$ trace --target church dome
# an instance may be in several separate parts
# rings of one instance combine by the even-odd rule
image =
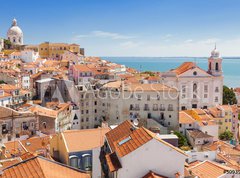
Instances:
[[[21,29],[17,24],[17,20],[14,18],[12,22],[12,26],[9,29],[7,33],[7,36],[10,41],[14,44],[21,45],[23,44],[23,33]]]
[[[14,19],[13,18],[12,25],[9,29],[7,33],[9,35],[22,35],[23,33],[19,26],[17,25],[17,21],[18,20]]]
[[[219,52],[216,48],[216,44],[215,47],[213,51],[211,53],[211,57],[218,58],[220,57],[220,53]]]

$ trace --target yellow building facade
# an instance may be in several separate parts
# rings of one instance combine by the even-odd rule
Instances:
[[[62,54],[66,51],[70,51],[74,53],[80,53],[80,45],[76,44],[58,43],[54,43],[44,42],[46,43],[41,43],[38,48],[39,54],[41,57],[42,58],[60,58]]]

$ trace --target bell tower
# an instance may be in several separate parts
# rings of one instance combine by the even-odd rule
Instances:
[[[214,50],[211,52],[211,56],[208,59],[208,73],[214,76],[221,76],[222,74],[222,57],[221,59],[220,54],[216,47],[216,43],[215,46]]]

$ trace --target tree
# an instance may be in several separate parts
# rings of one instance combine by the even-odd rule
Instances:
[[[222,140],[231,140],[233,137],[233,133],[228,130],[226,130],[226,131],[221,134],[220,134],[219,138]]]
[[[188,142],[186,137],[184,135],[177,131],[174,132],[174,133],[178,138],[179,139],[178,142],[179,147],[186,146],[188,146]]]
[[[236,104],[237,102],[237,100],[234,92],[233,89],[231,89],[224,85],[223,88],[223,104],[229,104],[233,105],[231,104]]]
[[[10,49],[12,45],[10,40],[6,39],[4,39],[4,49]]]

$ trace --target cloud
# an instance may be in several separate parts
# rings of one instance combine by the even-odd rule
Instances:
[[[218,38],[211,38],[207,39],[199,41],[199,43],[210,45],[208,44],[215,44],[215,43],[220,41],[220,39]]]
[[[115,40],[124,40],[136,38],[135,36],[124,35],[119,33],[108,32],[104,31],[96,30],[97,31],[93,31],[88,34],[78,35],[77,34],[74,38],[74,40],[78,40],[82,38],[103,38]]]
[[[172,34],[167,34],[163,36],[162,35],[162,39],[166,42],[170,41],[173,36]]]
[[[123,34],[109,32],[101,31],[93,31],[92,34],[97,37],[109,38],[114,39],[131,39],[136,37],[125,35],[121,35]]]
[[[184,43],[192,43],[194,41],[191,39],[187,39],[189,40],[185,40]]]
[[[144,43],[139,42],[127,41],[120,44],[120,46],[124,48],[133,48],[138,47]]]

